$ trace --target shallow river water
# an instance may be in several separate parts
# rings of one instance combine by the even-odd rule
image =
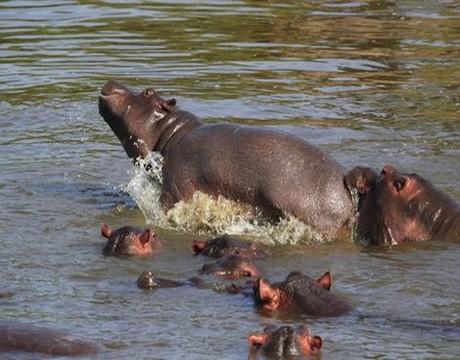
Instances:
[[[419,172],[456,200],[460,200],[460,8],[457,1],[336,1],[244,1],[220,0],[198,1],[46,1],[1,1],[0,6],[0,243],[1,317],[60,329],[104,344],[108,350],[96,358],[119,359],[248,359],[247,336],[269,324],[308,324],[324,341],[320,359],[454,359],[460,356],[460,245],[447,242],[412,244],[395,248],[365,248],[345,239],[324,243],[311,239],[300,225],[292,221],[273,226],[252,219],[231,204],[211,202],[202,198],[165,216],[159,212],[156,189],[128,160],[118,140],[98,114],[97,101],[100,88],[108,79],[116,79],[136,90],[152,85],[164,97],[175,97],[180,106],[210,122],[225,121],[281,127],[316,144],[336,158],[347,169],[359,164],[381,169],[387,162],[408,172]],[[210,289],[178,288],[145,292],[136,287],[136,278],[146,268],[154,269],[159,275],[182,280],[195,275],[206,259],[192,256],[191,242],[198,237],[210,238],[226,231],[267,245],[273,256],[259,262],[271,281],[281,280],[293,269],[318,277],[330,269],[334,279],[333,290],[351,299],[361,314],[325,319],[271,316],[254,310],[251,299],[218,291],[223,281],[205,277]],[[122,259],[102,257],[101,224],[142,226],[148,221],[164,239],[163,249],[151,259]],[[10,354],[0,358],[38,358],[27,355]]]

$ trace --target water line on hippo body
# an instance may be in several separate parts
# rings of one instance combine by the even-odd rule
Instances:
[[[163,157],[157,152],[151,152],[143,159],[139,159],[138,164],[132,171],[132,177],[126,187],[126,191],[130,194],[142,212],[148,224],[154,226],[184,232],[189,232],[199,234],[217,235],[230,234],[245,237],[249,237],[254,240],[270,244],[294,244],[301,243],[309,245],[326,242],[330,240],[316,233],[308,226],[292,216],[287,216],[281,219],[275,224],[265,219],[248,205],[229,200],[220,196],[216,199],[197,191],[187,203],[181,201],[165,214],[161,207],[160,200],[162,180],[162,169]]]

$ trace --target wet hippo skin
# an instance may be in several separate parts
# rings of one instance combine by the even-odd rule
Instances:
[[[248,338],[248,343],[252,351],[261,352],[268,358],[280,358],[296,356],[308,356],[316,353],[322,348],[322,341],[321,337],[315,335],[311,335],[309,328],[304,325],[299,326],[296,328],[286,325],[278,328],[271,326],[266,327],[262,333],[257,333],[251,334]]]
[[[161,241],[151,228],[141,228],[130,226],[124,226],[114,230],[113,230],[107,225],[105,224],[101,226],[101,235],[108,239],[102,251],[104,255],[111,256],[109,255],[118,256],[128,255],[133,256],[146,256],[153,255],[161,246]]]
[[[78,338],[63,332],[51,329],[9,320],[0,320],[0,352],[19,352],[38,353],[56,356],[77,356],[94,354],[102,350],[102,347],[96,343]]]
[[[219,258],[230,255],[237,255],[250,258],[263,258],[269,256],[269,252],[253,242],[245,242],[237,239],[229,235],[224,235],[213,239],[205,240],[194,240],[193,245],[193,249],[197,255],[202,255],[214,258]]]
[[[179,287],[187,285],[199,287],[204,287],[205,285],[203,281],[199,277],[194,277],[190,278],[185,281],[182,281],[171,279],[159,277],[151,270],[145,270],[139,275],[137,282],[138,287],[145,290],[150,290],[160,288],[172,288]]]
[[[253,293],[255,304],[264,310],[269,311],[284,311],[296,313],[306,314],[319,317],[326,317],[339,316],[351,311],[353,307],[348,301],[331,292],[332,279],[331,274],[327,272],[317,280],[312,279],[312,278],[297,271],[294,271],[289,274],[284,281],[272,284],[269,283],[266,279],[260,278],[255,281],[253,285]]]
[[[212,263],[204,264],[200,272],[203,274],[213,274],[218,277],[222,277],[230,279],[234,278],[247,277],[260,277],[263,273],[259,266],[250,259],[242,256],[233,254],[224,257]]]
[[[352,188],[357,189],[359,195],[357,232],[356,236],[358,240],[365,243],[395,245],[410,241],[441,240],[460,241],[460,205],[438,189],[420,175],[401,173],[390,165],[386,165],[379,174],[370,168],[362,167],[356,167],[345,176],[345,182]]]
[[[231,200],[247,203],[257,208],[269,218],[277,221],[282,214],[289,214],[309,225],[318,233],[331,237],[346,224],[353,212],[353,204],[349,193],[343,183],[344,174],[340,165],[321,150],[299,137],[272,127],[245,126],[229,123],[203,124],[195,115],[177,108],[175,99],[165,100],[159,96],[150,88],[136,94],[115,81],[109,81],[103,86],[99,100],[99,112],[120,140],[128,156],[134,161],[147,155],[149,151],[160,152],[164,159],[163,170],[163,187],[160,199],[164,211],[171,209],[178,201],[188,201],[197,190],[215,197],[220,195]]]

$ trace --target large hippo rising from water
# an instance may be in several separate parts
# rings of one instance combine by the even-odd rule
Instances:
[[[175,99],[165,100],[150,88],[136,94],[115,81],[109,81],[103,86],[99,102],[99,112],[120,140],[128,156],[134,161],[147,155],[149,151],[160,152],[164,159],[163,170],[163,187],[160,199],[162,207],[167,211],[177,202],[190,200],[194,192],[199,191],[215,197],[220,196],[252,205],[270,218],[276,220],[284,214],[292,215],[308,225],[315,231],[329,237],[335,236],[338,230],[346,224],[354,211],[351,197],[343,182],[344,174],[340,165],[321,150],[298,136],[270,127],[246,126],[229,123],[203,124],[196,116],[177,107]]]

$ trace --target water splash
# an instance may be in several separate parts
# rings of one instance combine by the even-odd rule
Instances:
[[[150,153],[146,158],[139,161],[139,165],[133,169],[133,176],[125,189],[133,198],[146,218],[147,223],[163,228],[208,235],[212,236],[226,233],[251,238],[249,239],[270,244],[278,243],[283,244],[291,244],[302,243],[306,244],[323,243],[326,239],[313,231],[310,227],[291,216],[287,216],[274,224],[265,219],[249,205],[228,200],[220,196],[216,199],[197,191],[188,203],[180,202],[165,214],[160,205],[159,199],[161,194],[162,178],[161,171],[163,158],[157,153]]]

